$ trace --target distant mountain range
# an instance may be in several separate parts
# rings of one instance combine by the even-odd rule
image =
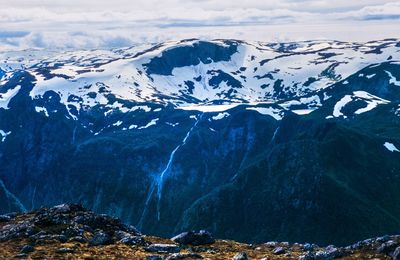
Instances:
[[[111,50],[59,51],[32,50],[0,53],[0,212],[21,211],[64,203],[80,203],[93,210],[116,216],[150,234],[166,236],[192,229],[208,229],[218,238],[229,238],[247,242],[260,242],[274,240],[344,245],[369,237],[400,232],[400,40],[392,39],[363,43],[352,43],[333,41],[315,41],[284,43],[247,42],[232,40],[203,41],[192,39],[155,45],[149,44]]]

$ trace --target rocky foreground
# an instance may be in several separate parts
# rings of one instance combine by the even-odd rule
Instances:
[[[193,232],[195,231],[185,232],[170,239],[166,239],[143,235],[133,226],[123,224],[120,220],[104,215],[98,215],[78,205],[65,204],[49,208],[44,208],[28,213],[12,213],[0,216],[0,259],[16,258],[25,259],[142,259],[150,260],[173,259],[232,259],[236,260],[255,259],[332,259],[336,258],[345,259],[400,259],[400,235],[388,236],[365,240],[346,247],[338,247],[332,246],[322,247],[312,244],[290,244],[286,242],[270,242],[254,245],[243,244],[232,241],[220,240],[215,240],[209,232],[205,231]]]

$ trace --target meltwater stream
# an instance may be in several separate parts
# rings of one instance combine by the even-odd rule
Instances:
[[[168,174],[171,168],[176,153],[180,148],[186,144],[186,142],[190,136],[193,131],[196,127],[201,119],[203,115],[202,113],[200,116],[196,118],[196,122],[194,124],[187,133],[182,141],[171,153],[167,164],[163,171],[160,174],[150,189],[149,193],[146,199],[143,212],[141,217],[139,221],[138,227],[141,227],[143,223],[144,218],[146,214],[148,206],[155,190],[156,187],[157,189],[157,219],[160,220],[160,208],[162,196],[162,191],[166,175]]]

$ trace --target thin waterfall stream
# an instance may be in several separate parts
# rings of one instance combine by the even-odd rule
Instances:
[[[196,118],[196,121],[186,134],[184,138],[180,144],[171,152],[168,162],[166,166],[154,183],[153,183],[145,202],[144,209],[138,225],[138,228],[142,226],[145,215],[146,215],[147,209],[152,197],[156,187],[157,189],[157,219],[160,220],[160,209],[162,197],[162,191],[166,175],[169,173],[175,157],[176,152],[183,146],[185,145],[191,134],[196,127],[200,121],[203,115],[202,113],[200,116]]]

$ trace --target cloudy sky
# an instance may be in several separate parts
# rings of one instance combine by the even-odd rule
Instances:
[[[140,42],[156,42],[186,38],[230,38],[265,41],[283,41],[324,39],[358,41],[363,41],[395,37],[400,39],[400,1],[386,0],[270,0],[266,1],[254,0],[122,0],[12,0],[0,0],[0,47],[29,48],[33,47],[48,48],[102,48],[127,46]]]

